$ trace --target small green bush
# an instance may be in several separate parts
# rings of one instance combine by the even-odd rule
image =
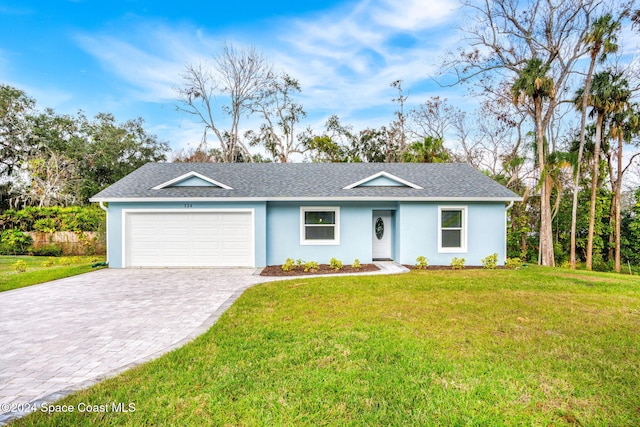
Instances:
[[[49,256],[58,257],[62,255],[62,249],[60,246],[53,244],[47,244],[49,245],[44,245],[36,249],[33,249],[33,256]]]
[[[418,269],[427,269],[428,265],[428,261],[426,257],[422,256],[418,256],[416,259],[415,267]]]
[[[518,257],[515,257],[511,258],[507,258],[505,264],[506,268],[511,269],[517,269],[521,268],[523,264],[520,258]]]
[[[463,258],[461,258],[453,257],[450,264],[453,270],[458,270],[464,269],[464,267],[466,260]]]
[[[352,266],[352,268],[356,270],[359,270],[361,268],[361,264],[359,259],[357,258],[353,261]]]
[[[335,258],[331,258],[330,261],[330,268],[335,269],[333,270],[338,271],[343,268],[343,262]]]
[[[293,259],[289,258],[287,258],[287,259],[283,265],[282,266],[282,270],[286,272],[292,271],[294,267],[294,263]]]
[[[17,260],[13,265],[13,269],[17,272],[22,273],[20,272],[25,272],[27,269],[27,263],[23,260]]]
[[[62,257],[64,258],[60,258],[59,263],[60,265],[67,266],[71,265],[73,262],[72,258],[68,257]]]
[[[313,261],[309,261],[305,263],[304,262],[303,268],[304,272],[315,271],[317,271],[319,267],[319,266],[318,262]]]
[[[298,267],[303,267],[305,263],[305,261],[301,259],[297,259],[295,262],[295,266]]]
[[[49,259],[47,260],[42,262],[41,265],[43,267],[47,268],[52,267],[55,263],[53,259]]]
[[[497,265],[498,259],[498,253],[494,253],[482,259],[481,261],[485,269],[495,269]]]

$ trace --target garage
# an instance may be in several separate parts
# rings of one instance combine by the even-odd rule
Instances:
[[[253,212],[249,210],[232,211],[228,210],[216,211],[207,210],[173,211],[132,211],[123,211],[125,219],[123,263],[126,267],[254,267],[254,241]]]

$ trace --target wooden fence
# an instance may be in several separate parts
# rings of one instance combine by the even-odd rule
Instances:
[[[82,233],[68,232],[55,232],[51,233],[41,232],[29,232],[25,234],[30,235],[33,240],[32,246],[35,249],[48,245],[55,245],[61,248],[63,255],[104,255],[106,252],[106,244],[104,234],[95,232],[86,232]]]

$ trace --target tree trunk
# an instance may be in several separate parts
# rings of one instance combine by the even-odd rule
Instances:
[[[550,201],[552,182],[546,167],[546,147],[542,117],[542,99],[538,97],[534,100],[536,124],[538,165],[540,170],[541,201],[540,205],[541,213],[539,240],[540,249],[538,264],[545,266],[555,266],[554,254],[552,225]]]
[[[576,269],[576,242],[577,216],[578,200],[580,176],[580,169],[582,161],[586,136],[586,120],[588,104],[588,95],[590,91],[593,72],[597,56],[592,51],[590,65],[585,82],[581,110],[581,118],[580,139],[574,184],[573,194],[571,223],[570,242],[570,268]]]
[[[616,188],[614,193],[615,197],[615,271],[620,272],[621,270],[621,192],[623,168],[623,135],[621,131],[618,137],[617,170]]]
[[[598,184],[599,169],[600,163],[600,151],[602,127],[604,116],[605,115],[599,112],[598,116],[596,128],[595,143],[593,160],[592,183],[591,190],[590,209],[589,220],[588,237],[586,259],[586,270],[592,270],[593,260],[593,245],[595,225],[595,215]]]

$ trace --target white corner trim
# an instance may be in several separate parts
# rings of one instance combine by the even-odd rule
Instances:
[[[200,179],[227,190],[232,190],[233,188],[225,184],[219,182],[196,172],[192,171],[187,173],[168,181],[154,187],[153,186],[153,190],[162,189],[171,186],[171,185],[182,181],[192,177],[196,177]]]
[[[380,177],[385,177],[387,178],[415,189],[424,189],[420,186],[398,177],[392,174],[382,171],[377,173],[345,187],[342,189],[352,189],[361,185],[364,183],[368,182]]]

